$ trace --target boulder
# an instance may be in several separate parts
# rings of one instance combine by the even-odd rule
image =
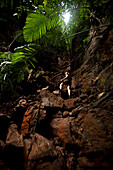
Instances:
[[[61,97],[57,96],[52,93],[51,93],[48,91],[41,91],[40,94],[41,101],[41,105],[45,107],[60,108],[60,109],[63,108],[63,99]]]
[[[17,125],[15,124],[11,124],[13,125],[9,125],[11,126],[9,127],[7,136],[6,141],[6,145],[12,145],[16,147],[23,147],[24,146],[23,143],[23,136],[20,134],[19,134]]]
[[[64,109],[68,110],[72,110],[75,106],[75,99],[71,98],[70,99],[64,100]]]
[[[59,139],[65,144],[63,145],[68,144],[70,143],[71,144],[73,143],[73,139],[71,135],[70,128],[70,126],[71,118],[69,117],[65,118],[56,118],[52,120],[50,124],[53,137],[54,136],[59,137]]]
[[[25,148],[24,146],[26,161],[26,170],[37,169],[48,169],[46,170],[52,169],[56,169],[58,168],[60,170],[62,166],[63,162],[61,157],[61,160],[58,160],[57,156],[57,152],[53,143],[53,142],[42,136],[36,133],[32,138],[33,139],[26,139],[24,140],[24,144]]]
[[[6,144],[3,151],[3,155],[4,155],[3,157],[5,161],[5,165],[10,169],[15,169],[20,170],[20,169],[24,170],[24,158],[23,153],[24,149],[23,136],[20,134],[19,134],[17,125],[15,124],[11,124],[8,129],[8,132],[6,140]]]
[[[21,132],[23,136],[27,136],[25,135],[29,134],[35,130],[37,119],[38,121],[39,111],[39,103],[36,103],[36,104],[29,106],[24,115],[23,120],[21,126]],[[45,113],[43,114],[44,116],[45,118]]]

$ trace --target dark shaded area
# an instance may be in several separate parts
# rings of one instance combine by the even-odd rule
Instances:
[[[23,148],[18,148],[10,145],[8,147],[7,145],[4,149],[3,156],[6,166],[10,169],[13,170],[17,169],[18,170],[22,169],[20,170],[25,170],[24,165],[24,152]]]

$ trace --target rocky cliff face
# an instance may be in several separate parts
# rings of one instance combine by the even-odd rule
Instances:
[[[58,90],[58,83],[61,77],[61,74],[51,76],[51,82],[48,78],[46,73],[42,72],[39,74],[35,74],[34,79],[34,83],[29,86],[29,90],[33,88],[34,95],[22,96],[15,101],[12,101],[5,103],[1,106],[0,121],[0,169],[7,170],[23,169],[30,170],[36,169],[41,170],[62,170],[67,169],[71,170],[98,169],[113,169],[113,95],[113,29],[105,27],[100,34],[93,36],[84,56],[84,61],[80,68],[72,73],[71,98],[67,99],[62,98]],[[40,82],[43,82],[45,88],[42,87]]]

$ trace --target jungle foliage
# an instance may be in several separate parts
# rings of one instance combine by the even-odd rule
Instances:
[[[92,1],[88,0],[73,0],[75,1],[67,0],[62,1],[58,0],[19,0],[20,1],[15,0],[1,0],[0,5],[0,9],[7,9],[10,7],[12,11],[16,15],[12,15],[11,20],[16,16],[15,22],[21,20],[24,13],[26,17],[26,22],[22,21],[22,25],[24,25],[22,30],[18,29],[15,31],[14,36],[19,33],[17,31],[23,31],[16,40],[20,42],[25,44],[24,46],[16,48],[14,52],[0,52],[0,63],[1,61],[0,68],[1,72],[0,73],[0,77],[1,89],[3,90],[10,85],[11,88],[13,89],[14,84],[19,83],[25,78],[25,75],[29,73],[29,67],[31,64],[34,68],[38,61],[39,53],[46,48],[51,48],[53,47],[66,49],[70,53],[72,45],[72,37],[66,38],[68,36],[73,34],[90,28],[90,21],[89,23],[90,13],[93,11],[97,13],[98,15],[102,15],[100,10],[102,6],[111,0],[96,0]],[[88,37],[88,31],[84,36],[80,38],[79,47],[76,48],[80,48],[83,46],[84,42],[87,43]],[[65,24],[63,14],[70,11],[70,19],[68,24]],[[4,24],[4,18],[0,18]]]
[[[16,48],[14,53],[8,52],[4,53],[0,53],[0,62],[1,62],[0,66],[0,70],[1,70],[0,74],[1,90],[7,90],[8,85],[13,93],[14,87],[17,84],[15,83],[20,83],[23,79],[24,81],[25,76],[29,71],[29,66],[32,65],[35,69],[33,62],[37,62],[36,58],[35,60],[35,55],[40,48],[40,46],[36,46],[35,44],[31,44]]]

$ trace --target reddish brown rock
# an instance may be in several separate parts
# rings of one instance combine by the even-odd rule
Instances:
[[[74,142],[73,141],[70,131],[70,126],[71,118],[67,117],[68,118],[56,118],[52,120],[50,125],[52,129],[52,134],[55,136],[59,137],[61,141],[65,144],[70,143],[70,144]]]
[[[35,124],[37,120],[39,112],[39,104],[34,104],[34,105],[29,107],[26,111],[24,115],[21,127],[21,132],[23,136],[24,136],[32,132],[33,132],[34,128],[35,128]]]
[[[83,100],[87,98],[88,96],[85,92],[84,94],[82,93],[79,97]]]
[[[63,99],[61,97],[57,96],[52,93],[51,93],[48,91],[41,91],[40,95],[41,99],[41,105],[45,107],[50,107],[59,108],[63,108]]]
[[[38,134],[35,134],[31,140],[27,139],[24,140],[26,160],[26,169],[28,170],[35,169],[33,168],[37,169],[41,169],[45,168],[50,169],[54,169],[54,165],[55,166],[60,169],[61,169],[61,165],[64,163],[60,160],[56,159],[57,157],[57,152],[54,145],[53,146],[53,142],[48,140],[48,139]]]
[[[63,113],[63,117],[67,117],[69,114],[69,112],[68,111],[64,111]]]
[[[11,124],[13,125],[9,125],[11,126],[9,127],[7,136],[6,140],[6,144],[8,145],[12,145],[18,147],[23,147],[24,146],[23,143],[23,136],[20,134],[18,132],[17,128],[18,128],[16,124]]]
[[[24,169],[24,160],[23,153],[24,147],[23,138],[22,134],[19,134],[17,125],[15,124],[11,124],[13,125],[9,125],[11,126],[9,127],[7,136],[6,140],[6,144],[4,148],[3,153],[4,157],[3,157],[5,161],[5,165],[10,169],[18,169],[16,170]]]
[[[71,85],[71,89],[75,89],[78,82],[76,81],[74,76],[73,75]]]
[[[104,110],[97,108],[99,109],[86,110],[88,109],[82,109],[75,120],[75,121],[71,122],[71,129],[72,133],[78,141],[76,144],[81,148],[81,152],[78,153],[82,156],[79,156],[78,159],[78,164],[79,168],[77,169],[81,169],[82,167],[87,168],[100,168],[100,167],[108,169],[111,167],[112,167],[113,147],[113,127],[112,123],[113,119],[113,115],[109,112],[107,112]],[[104,157],[103,155],[104,153]]]
[[[68,110],[73,109],[75,106],[75,99],[66,99],[68,100],[64,100],[64,108]]]
[[[76,118],[81,110],[85,109],[84,108],[80,106],[76,107],[78,108],[73,109],[71,113],[70,114],[70,115],[75,117]]]

